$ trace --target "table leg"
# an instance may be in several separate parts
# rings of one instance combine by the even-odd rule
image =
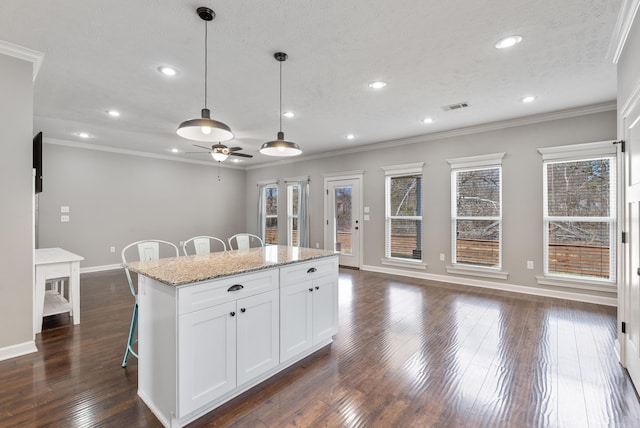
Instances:
[[[80,283],[79,276],[80,262],[71,262],[71,273],[69,279],[69,300],[72,307],[71,314],[73,318],[73,324],[80,324]]]
[[[46,283],[46,274],[45,269],[40,269],[36,266],[35,273],[35,296],[33,312],[33,329],[34,335],[42,332],[43,315]]]

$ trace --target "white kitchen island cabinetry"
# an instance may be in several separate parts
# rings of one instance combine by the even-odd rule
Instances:
[[[337,333],[338,283],[338,260],[333,258],[316,261],[302,263],[280,269],[280,301],[281,313],[280,342],[280,359],[284,362],[296,357],[324,340],[329,339]]]
[[[163,424],[172,427],[184,426],[305,357],[330,344],[337,328],[337,286],[338,258],[330,251],[272,246],[242,251],[230,251],[202,256],[190,256],[127,264],[129,269],[139,274],[138,394]],[[290,301],[283,297],[288,290],[304,284],[307,294],[311,296],[309,309],[305,299],[303,312],[312,336],[303,349],[296,349],[295,355],[281,355],[281,340],[291,331],[296,331],[299,318],[295,299]],[[284,312],[283,301],[296,316],[288,317]]]

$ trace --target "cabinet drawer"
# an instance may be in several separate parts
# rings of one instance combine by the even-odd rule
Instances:
[[[280,269],[280,288],[297,284],[301,282],[329,275],[338,275],[338,257],[334,256],[335,257],[323,258],[302,263],[296,263],[290,266],[285,266]]]
[[[184,286],[178,289],[178,314],[184,314],[203,309],[227,302],[258,294],[278,288],[278,269],[271,269],[254,273],[235,276],[201,283],[190,286]]]

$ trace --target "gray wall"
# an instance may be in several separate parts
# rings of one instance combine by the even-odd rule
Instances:
[[[212,235],[225,239],[236,232],[245,231],[245,198],[241,196],[245,188],[245,172],[240,170],[120,154],[52,144],[44,144],[44,190],[40,197],[40,248],[61,247],[85,257],[80,268],[93,267],[120,263],[120,252],[125,245],[140,239],[163,239],[177,244],[195,235]],[[68,206],[70,222],[60,223],[60,206]],[[110,246],[116,247],[116,253],[110,253]]]
[[[616,138],[616,111],[595,114],[497,130],[401,146],[397,148],[380,149],[313,160],[297,162],[247,171],[247,228],[255,230],[257,219],[255,208],[257,199],[256,181],[308,174],[311,178],[311,244],[318,242],[323,247],[323,173],[358,170],[364,170],[363,204],[370,207],[370,221],[363,222],[364,238],[364,265],[381,267],[381,260],[384,256],[384,172],[379,167],[424,161],[424,216],[423,259],[428,264],[427,273],[447,275],[445,266],[450,263],[451,251],[450,218],[450,170],[446,159],[502,152],[507,152],[503,164],[503,268],[510,276],[504,283],[538,287],[535,276],[542,274],[543,261],[542,218],[542,162],[536,148],[609,140]],[[280,199],[279,224],[286,224],[285,198]],[[535,261],[535,270],[526,270],[526,260]],[[446,262],[439,261],[439,253],[446,253]],[[280,233],[281,243],[286,243],[286,236]],[[279,190],[284,197],[285,188],[282,183]]]
[[[0,349],[10,346],[33,341],[32,318],[33,259],[32,205],[33,207],[32,166],[33,74],[32,63],[0,54],[0,145],[2,149],[0,160],[0,198],[3,202],[0,212],[0,235],[2,242],[0,253],[0,271],[2,278],[0,286]]]

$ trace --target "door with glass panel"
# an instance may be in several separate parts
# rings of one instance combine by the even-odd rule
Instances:
[[[360,268],[360,234],[362,226],[360,216],[360,179],[346,179],[344,180],[327,181],[327,228],[325,248],[334,250],[339,253],[339,265]]]
[[[626,176],[627,186],[626,213],[628,236],[628,244],[623,246],[625,253],[626,265],[622,299],[623,307],[618,309],[626,328],[623,329],[622,344],[624,351],[623,361],[637,389],[640,388],[640,103],[628,111],[623,112],[624,128],[624,138],[627,148],[627,168]]]

